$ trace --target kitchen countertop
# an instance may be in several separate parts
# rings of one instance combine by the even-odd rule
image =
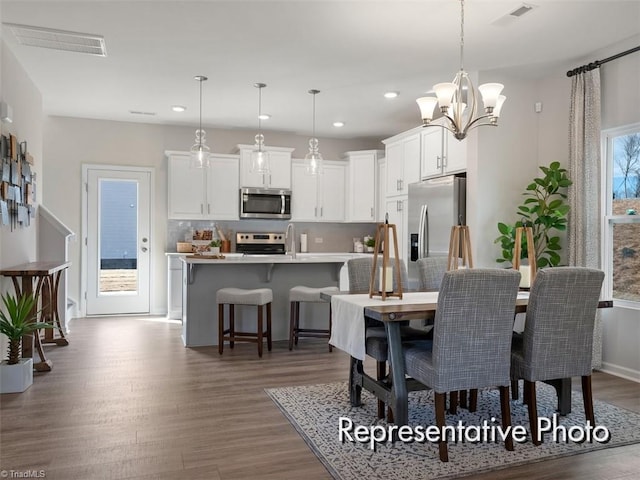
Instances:
[[[207,258],[207,256],[197,256],[190,254],[167,253],[167,255],[178,255],[186,264],[294,264],[317,263],[344,263],[352,258],[363,256],[368,254],[354,253],[346,253],[298,253],[295,258],[289,254],[281,255],[246,255],[239,253],[232,253],[222,254],[226,257],[223,259],[213,257]]]

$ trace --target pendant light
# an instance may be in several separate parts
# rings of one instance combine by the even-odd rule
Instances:
[[[269,173],[270,169],[269,152],[264,150],[264,136],[261,131],[261,122],[262,118],[261,105],[261,95],[262,89],[266,87],[266,84],[262,83],[255,83],[254,87],[258,88],[259,95],[258,102],[258,133],[255,137],[255,145],[253,150],[251,153],[251,172],[261,174]]]
[[[454,137],[459,140],[464,139],[470,129],[480,126],[497,126],[497,124],[501,109],[506,97],[500,94],[504,86],[498,83],[489,83],[481,85],[478,88],[483,100],[485,115],[478,115],[479,109],[477,103],[478,99],[476,91],[463,65],[464,31],[464,0],[460,0],[461,8],[460,39],[460,69],[451,83],[440,83],[433,86],[436,96],[423,97],[416,100],[419,106],[424,126],[430,126],[435,106],[439,105],[444,121],[443,125],[437,124],[433,125],[442,127],[452,132]]]
[[[313,95],[313,118],[312,137],[309,141],[309,153],[306,154],[305,159],[306,170],[307,174],[314,175],[323,174],[323,159],[318,150],[318,140],[315,135],[315,97],[321,91],[313,89],[308,91],[308,93]]]
[[[202,127],[202,82],[208,80],[207,76],[198,75],[193,78],[199,82],[199,102],[199,127],[196,131],[195,139],[195,143],[190,150],[190,154],[191,160],[189,165],[193,168],[207,168],[209,164],[210,149],[206,144],[206,134]]]

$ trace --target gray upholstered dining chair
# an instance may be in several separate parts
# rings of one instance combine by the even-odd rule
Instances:
[[[421,290],[439,290],[444,274],[447,270],[448,257],[444,256],[438,256],[436,257],[427,257],[419,259],[416,262],[420,276],[420,286]]]
[[[464,269],[445,272],[440,289],[431,347],[423,345],[411,346],[404,351],[405,366],[407,375],[434,390],[436,424],[441,430],[445,424],[445,397],[447,392],[495,387],[499,387],[502,423],[504,430],[511,425],[509,398],[511,342],[513,319],[520,278],[519,271],[504,269]],[[440,439],[439,444],[440,461],[448,461],[447,439]],[[513,450],[513,438],[509,435],[505,440],[506,450]]]
[[[591,384],[593,335],[595,318],[604,276],[603,271],[581,267],[556,267],[542,269],[538,271],[531,289],[526,315],[524,331],[521,336],[514,336],[511,358],[511,377],[513,381],[524,380],[524,400],[528,407],[531,437],[534,444],[539,445],[542,440],[537,433],[537,418],[536,381],[544,381],[581,376],[582,390],[586,420],[595,426]],[[515,388],[517,393],[517,382]]]
[[[376,380],[383,381],[387,376],[388,343],[383,323],[369,318],[365,318],[366,328],[365,353],[376,360]],[[371,273],[373,266],[373,260],[371,256],[349,259],[347,264],[350,293],[368,293],[369,289]],[[429,332],[409,327],[409,322],[403,322],[401,329],[402,340],[429,340]],[[404,262],[400,261],[400,274],[403,290],[408,283],[408,274]],[[384,401],[378,400],[378,417],[383,419],[385,406]],[[393,286],[396,290],[395,262],[392,261],[393,271]],[[375,283],[379,281],[379,272],[376,272]]]

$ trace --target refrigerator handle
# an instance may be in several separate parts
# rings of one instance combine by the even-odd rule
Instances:
[[[425,258],[428,254],[428,205],[422,205],[420,214],[418,246],[418,258]]]

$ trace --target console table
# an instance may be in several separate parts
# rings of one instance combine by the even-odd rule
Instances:
[[[47,342],[62,346],[68,345],[68,341],[65,337],[61,324],[58,308],[58,290],[62,272],[70,266],[70,262],[43,261],[41,262],[31,262],[0,270],[0,275],[10,277],[18,297],[30,294],[34,296],[35,302],[34,310],[40,308],[40,321],[53,324],[53,328],[45,330],[44,338],[41,338],[39,332],[34,335],[34,344],[40,358],[40,362],[34,362],[34,370],[39,371],[50,371],[52,367],[52,362],[46,358],[42,345]],[[33,347],[30,335],[23,337],[22,357],[30,359],[33,355]],[[58,337],[54,332],[54,327],[57,331]]]

